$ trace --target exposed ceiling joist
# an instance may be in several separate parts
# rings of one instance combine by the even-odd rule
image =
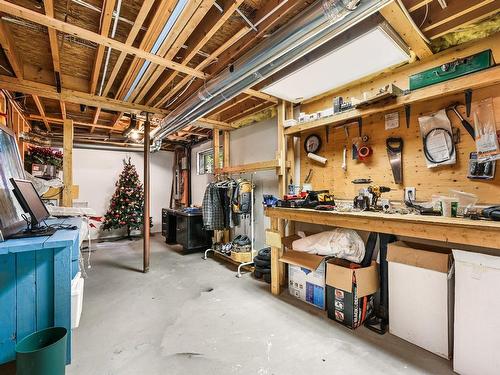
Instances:
[[[83,104],[89,106],[98,106],[112,110],[135,113],[144,112],[154,113],[164,115],[167,113],[166,111],[156,108],[123,101],[109,98],[102,97],[83,92],[65,89],[63,88],[58,94],[56,87],[31,81],[21,80],[15,78],[4,76],[0,76],[0,88],[6,89],[10,91],[19,92],[32,95],[79,104]]]
[[[133,55],[152,62],[153,63],[173,70],[177,70],[189,75],[200,78],[206,78],[207,74],[198,71],[175,62],[168,60],[135,47],[127,45],[118,41],[79,27],[30,10],[26,8],[15,5],[4,0],[0,0],[0,11],[5,13],[31,21],[80,38]]]
[[[96,127],[100,115],[101,109],[100,107],[97,107],[94,113],[93,119],[92,121],[92,125],[95,125],[91,127],[90,133],[93,133]]]
[[[67,117],[66,105],[64,101],[60,101],[61,115],[61,116],[64,121]]]
[[[248,89],[243,92],[251,96],[265,100],[276,104],[278,103],[278,99],[277,98],[267,94],[261,92],[256,90],[250,89]]]
[[[101,19],[100,35],[106,37],[108,36],[111,27],[112,17],[116,1],[117,0],[105,0],[102,12]],[[95,58],[90,82],[90,88],[89,92],[92,94],[96,93],[99,77],[105,50],[105,48],[103,45],[99,45],[95,54]]]
[[[129,33],[125,42],[126,45],[132,45],[136,38],[151,8],[154,3],[154,0],[145,0],[137,16],[133,26]],[[127,53],[122,51],[119,55],[117,60],[111,72],[105,87],[102,94],[103,96],[107,96],[108,93],[111,88],[122,65],[125,60]]]
[[[140,43],[139,48],[141,49],[150,51],[159,37],[165,25],[172,13],[177,2],[177,0],[161,0],[151,20],[148,28]],[[142,59],[135,57],[129,67],[114,97],[117,99],[123,99],[132,85],[134,80],[134,79],[140,70],[144,61]]]
[[[97,128],[109,130],[112,130],[110,126],[100,125],[73,120],[73,122],[74,126],[78,126],[90,128],[94,127]],[[45,118],[49,123],[62,125],[64,122],[64,120],[56,118],[50,117],[45,117]],[[43,120],[42,116],[36,115],[29,115],[27,118],[30,120]]]
[[[0,44],[1,44],[8,61],[11,66],[14,75],[19,78],[22,79],[24,75],[22,62],[16,52],[14,43],[10,34],[8,27],[2,19],[0,19]]]
[[[391,2],[380,10],[380,13],[400,36],[416,55],[420,59],[431,56],[433,54],[430,48],[418,33],[411,21],[407,17],[397,2]]]
[[[202,47],[206,44],[238,8],[244,0],[226,0],[223,5],[224,13],[219,17],[211,17],[198,28],[191,33],[187,42],[188,47],[181,63],[184,65],[188,64]],[[173,72],[163,80],[166,84],[164,85],[160,84],[160,90],[156,90],[148,98],[147,103],[152,103],[168,84],[173,81],[178,74],[178,72]],[[153,80],[148,90],[150,89],[153,84],[158,80]],[[198,65],[195,69],[201,70]],[[215,8],[214,12],[218,12]],[[142,99],[144,95],[143,96],[138,99]]]
[[[43,105],[41,102],[41,101],[37,95],[32,95],[32,97],[39,112],[43,122],[45,125],[46,128],[50,133],[51,129],[50,125],[47,119],[45,114],[45,110]]]
[[[247,34],[250,29],[249,27],[243,27],[240,31],[235,34],[195,68],[198,70],[202,70],[218,57],[222,53],[229,48],[240,39],[243,35]],[[157,107],[161,107],[190,82],[192,78],[188,76],[186,76],[160,100],[153,106]],[[174,80],[175,76],[171,75],[163,84],[156,90],[146,103],[146,104],[151,105],[156,97]]]
[[[214,3],[214,0],[196,0],[194,1],[189,1],[184,8],[179,17],[170,31],[165,41],[162,45],[159,51],[160,55],[169,60],[173,60],[191,34],[197,27]],[[165,68],[154,66],[149,66],[137,87],[131,95],[131,99],[137,102],[141,102],[144,97],[152,86],[160,77]]]

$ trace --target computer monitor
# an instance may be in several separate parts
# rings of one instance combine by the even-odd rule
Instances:
[[[23,210],[30,215],[30,221],[27,220],[27,230],[9,237],[17,237],[40,236],[53,234],[54,230],[49,227],[40,228],[40,223],[47,219],[50,215],[45,205],[31,182],[27,180],[12,178],[10,180],[14,188],[13,192]]]

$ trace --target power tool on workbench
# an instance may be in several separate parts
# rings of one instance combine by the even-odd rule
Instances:
[[[359,209],[363,211],[372,210],[382,210],[382,208],[377,205],[379,199],[383,193],[391,191],[390,187],[375,185],[370,185],[368,188],[360,190],[358,195],[355,197],[353,202],[354,208]]]

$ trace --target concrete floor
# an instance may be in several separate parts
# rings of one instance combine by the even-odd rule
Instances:
[[[254,279],[248,274],[241,279],[236,279],[233,267],[212,259],[202,261],[200,253],[182,254],[177,247],[167,247],[158,234],[152,242],[152,270],[146,275],[135,271],[141,264],[141,242],[103,243],[94,254],[85,287],[84,308],[80,327],[74,331],[74,360],[68,371],[69,375],[196,374],[323,374],[408,374],[452,374],[449,362],[395,337],[388,334],[380,336],[362,327],[354,332],[328,319],[325,313],[292,298],[285,292],[280,299],[269,294],[269,285]]]
[[[152,269],[147,275],[137,272],[142,264],[140,241],[107,243],[99,244],[97,251],[92,254],[92,267],[85,282],[84,306],[80,327],[73,333],[73,363],[67,369],[68,375],[85,375],[228,374],[287,375],[308,373],[313,374],[452,374],[451,363],[389,334],[380,336],[364,328],[352,331],[327,318],[325,313],[292,298],[285,291],[280,298],[272,296],[266,283],[256,280],[249,274],[237,280],[233,267],[214,259],[202,260],[200,253],[182,254],[178,247],[168,247],[158,234],[152,241]]]

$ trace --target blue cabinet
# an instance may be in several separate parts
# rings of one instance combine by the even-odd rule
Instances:
[[[0,243],[0,364],[15,360],[15,346],[17,341],[38,330],[53,326],[60,326],[68,329],[68,364],[71,360],[71,281],[78,271],[79,243],[80,230],[58,230],[55,234],[49,237],[40,237],[10,240]],[[77,218],[62,220],[50,220],[46,222],[75,225],[80,228],[83,220]]]

